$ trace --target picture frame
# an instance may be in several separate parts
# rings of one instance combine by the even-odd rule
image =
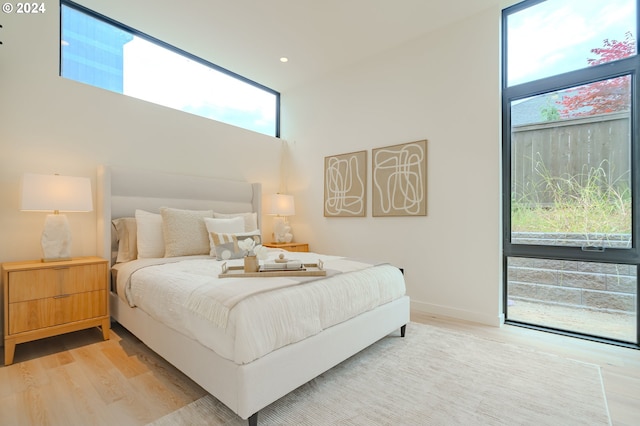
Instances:
[[[372,213],[373,217],[396,216],[427,216],[427,139],[413,142],[372,149]]]
[[[367,151],[358,151],[349,153],[324,157],[324,217],[366,217],[367,193]]]

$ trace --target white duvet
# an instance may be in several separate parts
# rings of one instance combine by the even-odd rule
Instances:
[[[405,295],[404,280],[400,271],[389,265],[373,265],[340,257],[305,253],[289,253],[288,257],[298,259],[305,263],[314,263],[321,259],[329,277],[302,283],[285,277],[263,278],[218,278],[223,263],[208,256],[197,256],[163,259],[143,259],[116,265],[118,295],[131,306],[141,309],[157,320],[205,345],[222,356],[239,364],[248,363],[278,348],[301,340],[334,325]],[[216,305],[216,290],[222,291],[227,295],[237,287],[239,294],[234,298],[240,300],[232,306],[221,322],[219,315],[208,315],[220,307]],[[260,281],[276,289],[243,294],[243,285],[256,287]],[[242,259],[227,261],[228,265],[241,265]],[[276,251],[269,253],[272,259],[281,252]],[[206,302],[194,304],[194,300],[202,300],[203,296]]]

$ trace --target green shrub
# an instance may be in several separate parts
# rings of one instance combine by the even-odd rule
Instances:
[[[607,175],[604,162],[597,167],[592,167],[577,175],[552,176],[544,165],[539,161],[536,165],[536,173],[541,179],[537,182],[529,182],[519,198],[512,194],[511,219],[513,232],[521,232],[606,233],[631,233],[631,194],[628,180],[620,178],[612,182]]]

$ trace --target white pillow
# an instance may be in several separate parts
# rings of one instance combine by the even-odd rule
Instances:
[[[233,233],[244,232],[245,222],[243,218],[238,216],[239,217],[225,218],[204,218],[206,228],[208,232],[227,233]]]
[[[196,255],[206,254],[210,252],[208,233],[205,225],[204,218],[211,218],[213,214],[212,210],[202,211],[176,209],[163,207],[160,211],[162,219],[162,227],[164,235],[164,242],[165,248],[164,257],[170,257]]]
[[[136,210],[135,214],[137,230],[137,242],[138,258],[159,258],[164,257],[165,251],[164,238],[162,226],[162,218],[160,214],[152,213],[142,210]]]
[[[229,218],[204,218],[204,219],[209,241],[209,252],[210,256],[216,256],[215,245],[212,237],[212,233],[225,234],[231,234],[244,232],[245,224],[244,218],[239,216]]]
[[[250,232],[258,230],[257,221],[257,212],[235,213],[230,214],[220,213],[214,212],[213,214],[215,218],[224,218],[243,217],[245,225],[244,228],[244,232]]]

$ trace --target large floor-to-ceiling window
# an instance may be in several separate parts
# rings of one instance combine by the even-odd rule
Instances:
[[[638,0],[529,0],[503,10],[503,196],[505,293],[504,308],[507,322],[637,347],[639,342],[638,299],[638,267],[640,262],[638,213],[640,204],[640,148],[638,136],[638,95],[637,81],[640,64],[638,56]]]

